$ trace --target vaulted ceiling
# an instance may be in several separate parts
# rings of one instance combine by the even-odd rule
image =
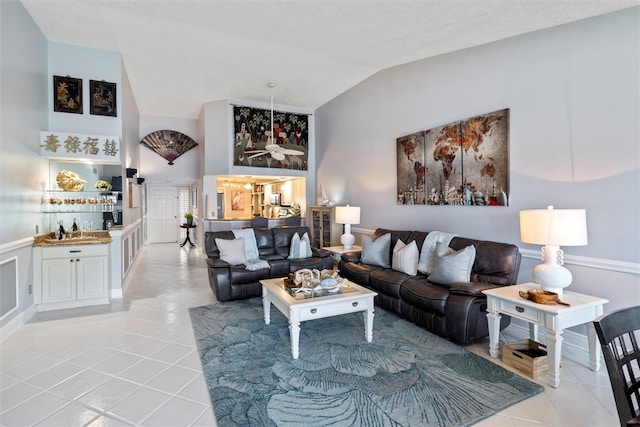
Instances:
[[[377,72],[390,67],[626,8],[640,5],[640,0],[403,0],[318,0],[261,1],[224,0],[20,0],[48,40],[120,52],[141,114],[193,118],[197,117],[204,103],[224,99],[268,102],[270,94],[268,82],[276,83],[274,94],[276,104],[303,109],[315,109]]]

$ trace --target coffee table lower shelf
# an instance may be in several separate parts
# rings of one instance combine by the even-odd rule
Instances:
[[[291,351],[293,359],[299,359],[299,339],[301,322],[356,312],[363,312],[365,331],[365,337],[368,343],[373,340],[374,297],[378,294],[351,282],[343,286],[347,292],[333,294],[304,299],[297,299],[292,296],[285,289],[282,278],[261,280],[265,324],[270,325],[270,310],[272,303],[289,321],[289,327],[291,343]]]

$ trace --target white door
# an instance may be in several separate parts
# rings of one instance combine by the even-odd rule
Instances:
[[[178,192],[178,187],[154,186],[149,186],[148,191],[149,200],[148,223],[149,243],[157,243],[178,242],[179,226],[178,215],[179,211]]]

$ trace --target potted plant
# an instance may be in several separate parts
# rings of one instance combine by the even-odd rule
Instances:
[[[189,226],[193,225],[193,217],[192,213],[188,212],[184,215],[184,216],[186,220],[187,225]]]

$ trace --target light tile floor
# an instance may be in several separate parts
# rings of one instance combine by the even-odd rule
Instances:
[[[216,426],[191,327],[188,308],[216,302],[208,284],[205,264],[197,248],[180,248],[177,244],[158,244],[144,246],[125,297],[108,305],[39,313],[0,345],[0,424],[7,427],[20,426]],[[560,388],[545,387],[545,392],[511,407],[477,424],[483,426],[613,426],[619,424],[605,366],[597,373],[587,369],[587,355],[579,351],[574,354],[568,349],[564,352]],[[511,341],[524,338],[520,328],[507,328],[504,339]],[[478,354],[488,358],[488,341],[468,347]]]

